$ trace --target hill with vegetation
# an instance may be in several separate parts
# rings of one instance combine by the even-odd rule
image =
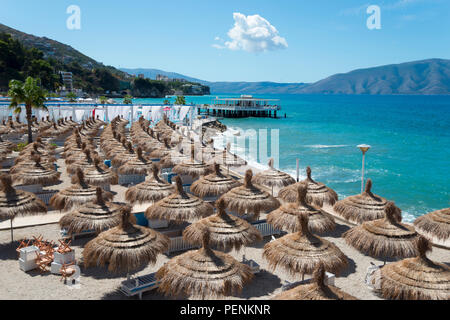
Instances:
[[[83,54],[70,46],[48,38],[34,36],[0,24],[0,91],[5,93],[8,89],[8,84],[11,79],[24,80],[27,76],[38,77],[45,88],[52,92],[58,91],[63,85],[59,72],[64,71],[72,72],[74,88],[81,89],[86,93],[96,95],[123,96],[129,92],[136,97],[162,97],[173,94],[194,95],[209,94],[209,87],[196,83],[172,82],[168,83],[147,79],[141,79],[110,66],[106,66]]]

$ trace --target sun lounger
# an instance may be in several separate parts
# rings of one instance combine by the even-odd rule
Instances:
[[[251,224],[260,231],[263,237],[275,235],[278,235],[282,232],[279,230],[275,229],[272,225],[268,224],[266,220],[262,220],[258,221]]]
[[[248,265],[251,269],[253,274],[256,274],[260,272],[260,265],[253,260],[247,260],[244,255],[242,263]]]
[[[283,284],[282,287],[282,291],[286,291],[291,289],[299,285],[304,284],[310,283],[312,279],[307,279],[305,280],[294,282],[293,283],[286,280]],[[331,273],[327,272],[325,274],[325,283],[329,285],[335,285],[335,275]]]
[[[139,277],[126,280],[122,282],[120,289],[125,295],[129,297],[139,295],[139,299],[142,300],[142,293],[153,290],[159,287],[159,283],[156,278],[156,273],[151,273],[151,274]]]
[[[69,234],[66,229],[61,229],[60,232],[61,237],[66,238],[71,238],[73,242],[74,241],[76,237],[83,236],[91,235],[96,234],[96,231],[94,230],[85,230],[79,233],[77,233]]]

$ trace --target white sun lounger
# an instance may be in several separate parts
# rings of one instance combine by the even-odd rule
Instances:
[[[142,296],[144,292],[150,291],[159,288],[159,283],[156,278],[156,273],[152,273],[147,275],[123,281],[121,285],[120,291],[129,297],[133,296],[138,295],[140,300],[142,300]]]
[[[256,274],[260,272],[260,265],[253,260],[247,260],[244,255],[242,263],[249,266],[251,269],[253,274]]]
[[[73,242],[74,241],[76,237],[96,234],[96,231],[94,230],[85,230],[79,233],[77,233],[69,234],[66,229],[61,229],[60,232],[61,237],[66,238],[71,238]]]

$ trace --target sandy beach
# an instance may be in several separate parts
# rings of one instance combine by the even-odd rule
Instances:
[[[84,268],[82,258],[83,247],[92,237],[84,237],[78,238],[71,244],[76,252],[76,258],[81,270],[80,284],[74,287],[68,286],[63,283],[60,276],[48,273],[42,274],[36,270],[25,273],[19,269],[16,250],[18,242],[10,243],[9,220],[0,224],[3,229],[0,233],[0,285],[2,289],[1,299],[29,299],[33,300],[48,299],[137,299],[125,297],[118,289],[122,281],[126,279],[126,274],[110,274],[106,268]],[[326,234],[324,238],[336,244],[348,258],[349,266],[344,272],[336,277],[335,285],[357,298],[366,300],[379,299],[364,283],[367,268],[373,263],[381,266],[383,262],[364,255],[346,244],[341,235],[352,226],[341,221],[337,221],[337,227],[333,232]],[[261,242],[257,243],[238,252],[231,252],[232,256],[241,261],[244,254],[247,259],[254,259],[261,267],[261,272],[256,275],[250,284],[244,287],[242,294],[229,299],[270,299],[282,291],[282,286],[286,281],[295,282],[302,278],[293,278],[280,271],[273,272],[269,270],[267,261],[262,258],[263,246],[272,239],[267,237]],[[62,214],[57,211],[52,211],[48,213],[52,218],[33,217],[32,224],[40,220],[49,223],[44,225],[19,227],[14,231],[14,239],[20,239],[42,235],[44,239],[56,241],[60,238],[60,228],[56,222]],[[181,252],[169,255],[160,255],[156,264],[147,266],[136,272],[134,276],[145,275],[156,271],[166,262]],[[432,260],[450,264],[450,256],[447,250],[433,247],[433,251],[429,256]],[[66,173],[64,160],[59,158],[58,162],[62,183],[50,188],[55,189],[62,189],[68,186],[70,180]],[[110,188],[115,194],[114,202],[123,202],[126,187],[117,185]],[[172,297],[166,297],[155,290],[144,294],[143,299],[175,299]],[[250,168],[257,172],[257,169],[243,166],[234,172],[241,174]],[[26,224],[26,220],[18,218],[15,223],[17,225]]]

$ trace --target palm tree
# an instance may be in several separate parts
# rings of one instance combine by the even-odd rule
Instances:
[[[8,108],[14,109],[14,113],[19,113],[23,110],[20,104],[24,104],[26,109],[26,113],[28,129],[28,143],[33,143],[32,134],[32,109],[40,109],[47,110],[44,104],[46,100],[47,92],[40,85],[40,80],[29,77],[24,82],[17,80],[11,80],[9,84],[9,88],[8,94],[11,98],[11,102]]]
[[[101,96],[97,99],[99,99],[100,104],[106,104],[108,99],[106,98],[108,97],[102,96]]]
[[[177,105],[185,105],[186,103],[185,97],[183,96],[177,96],[177,97],[174,104]]]
[[[123,100],[123,104],[132,104],[132,96],[130,95],[125,95],[124,99]]]

